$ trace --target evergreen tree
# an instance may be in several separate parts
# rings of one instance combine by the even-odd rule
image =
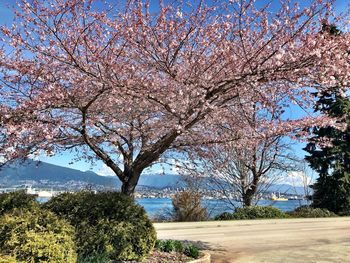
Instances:
[[[313,207],[325,208],[336,213],[350,213],[350,122],[350,100],[339,89],[335,88],[321,94],[315,106],[315,110],[322,113],[326,113],[333,117],[339,118],[339,122],[343,123],[348,125],[345,130],[340,129],[333,126],[323,127],[317,127],[313,128],[314,137],[309,142],[305,149],[310,155],[305,157],[312,169],[319,173],[319,177],[313,187],[314,191],[313,198]],[[332,144],[317,144],[317,142],[326,142],[328,141]]]

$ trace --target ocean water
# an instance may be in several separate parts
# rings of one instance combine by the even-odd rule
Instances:
[[[136,199],[137,203],[144,207],[147,213],[151,218],[163,216],[169,216],[173,208],[171,198],[144,198],[142,199]],[[215,216],[224,212],[232,212],[234,208],[226,202],[221,200],[216,200],[208,199],[203,201],[203,206],[207,208],[210,219],[211,218],[216,217]],[[282,210],[283,211],[291,211],[300,206],[307,204],[307,200],[296,200],[280,201],[262,200],[258,201],[257,205],[264,206],[272,206]],[[36,198],[40,202],[44,202],[48,201],[48,198]],[[240,202],[233,203],[238,207],[240,206]]]
[[[144,198],[146,199],[136,199],[137,203],[143,206],[150,217],[165,216],[170,214],[172,209],[172,204],[171,199],[167,198],[148,198],[150,199]],[[308,201],[304,200],[296,200],[280,201],[262,200],[258,201],[257,205],[264,206],[272,206],[282,210],[283,211],[291,211],[298,207],[302,205],[306,205]],[[203,206],[207,208],[210,217],[212,218],[221,213],[226,212],[233,212],[233,206],[224,201],[220,200],[204,200]],[[235,204],[238,208],[240,206],[239,202],[235,202]]]

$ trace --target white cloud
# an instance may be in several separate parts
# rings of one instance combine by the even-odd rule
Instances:
[[[101,176],[113,176],[114,174],[113,170],[106,165],[107,164],[102,164],[101,168],[97,171],[97,174]]]
[[[148,174],[161,174],[165,173],[165,171],[164,167],[163,167],[159,165],[154,165],[150,167],[149,167],[143,171],[143,174],[147,175]]]
[[[144,174],[162,174],[179,175],[184,173],[183,167],[184,164],[179,161],[176,159],[171,158],[167,158],[164,162],[155,164],[146,169],[143,173]]]
[[[287,184],[295,186],[306,186],[312,184],[312,177],[309,176],[302,171],[294,171],[290,172],[286,175],[281,177],[281,178],[279,181],[279,183]]]
[[[35,154],[30,154],[29,153],[28,158],[33,160],[36,161],[40,161],[40,155],[33,153]]]

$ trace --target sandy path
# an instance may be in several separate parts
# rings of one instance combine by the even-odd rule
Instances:
[[[253,221],[221,221],[186,223],[163,223],[155,224],[159,239],[169,239],[188,240],[195,241],[203,247],[211,252],[214,263],[234,262],[239,263],[317,263],[350,263],[350,217],[342,218],[310,219],[255,220]]]

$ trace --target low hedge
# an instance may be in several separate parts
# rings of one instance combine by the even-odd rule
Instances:
[[[233,220],[235,219],[233,215],[233,213],[228,212],[224,212],[214,217],[214,220],[220,220],[218,221],[227,220]]]
[[[112,260],[141,260],[149,254],[155,245],[156,237],[156,232],[143,207],[136,204],[133,199],[117,192],[105,192],[95,193],[88,191],[83,192],[71,193],[64,193],[53,198],[42,207],[50,210],[59,216],[68,220],[76,229],[76,241],[78,248],[79,261],[86,258],[93,258],[97,255],[104,255]]]
[[[345,210],[338,212],[337,215],[342,216],[350,216],[350,210]]]
[[[314,208],[310,206],[302,206],[297,208],[293,211],[288,213],[291,217],[302,218],[313,218],[332,217],[337,216],[336,214],[326,209],[316,208]]]
[[[77,259],[75,243],[74,242],[74,228],[64,220],[60,219],[54,214],[48,211],[36,209],[26,210],[18,209],[4,215],[0,219],[0,250],[2,254],[1,262],[40,262],[44,263],[48,262],[65,263],[75,263]]]
[[[225,212],[215,217],[215,220],[237,220],[258,219],[267,219],[282,218],[286,218],[287,216],[282,210],[275,208],[271,206],[250,206],[248,207],[236,208],[234,212],[235,213],[231,213]]]
[[[266,219],[281,218],[285,218],[286,214],[281,210],[277,208],[270,206],[251,206],[249,207],[237,208],[233,214],[235,219]]]
[[[234,220],[257,219],[267,219],[290,218],[312,218],[329,217],[333,217],[338,215],[326,209],[316,208],[309,206],[302,206],[297,208],[293,211],[289,212],[284,212],[276,208],[269,206],[252,206],[250,207],[236,208],[234,213],[225,212],[219,215],[214,218],[216,220]]]

